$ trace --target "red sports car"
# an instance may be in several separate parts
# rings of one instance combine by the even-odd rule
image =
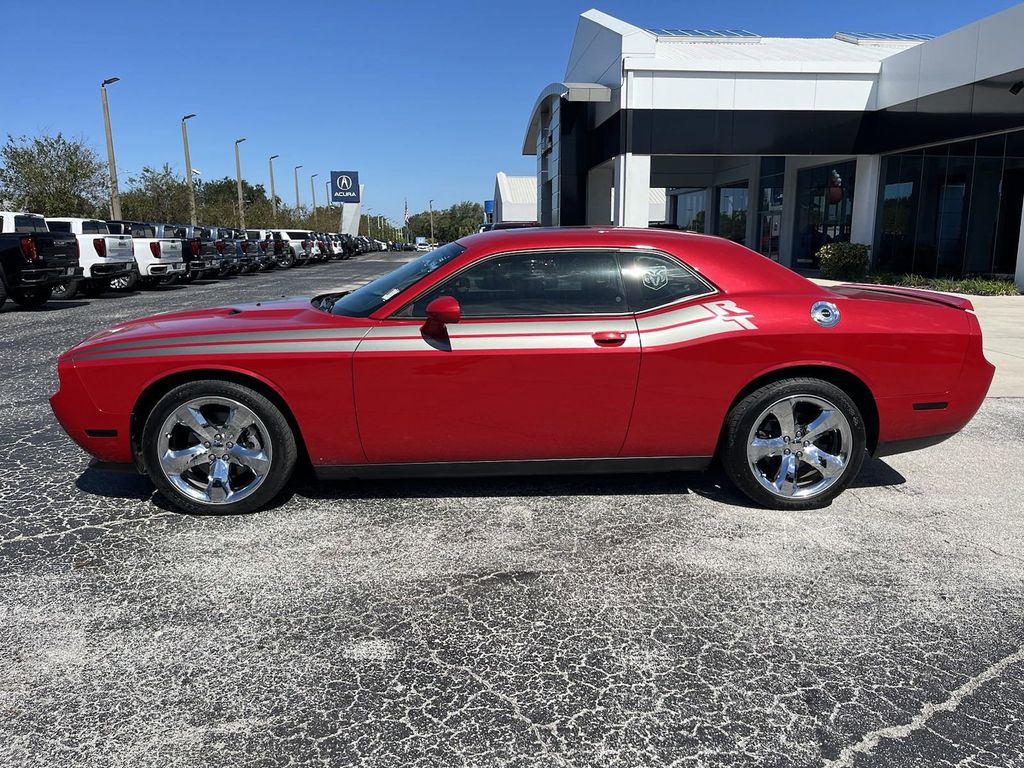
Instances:
[[[257,509],[282,492],[298,462],[307,462],[322,477],[439,476],[703,469],[717,456],[738,488],[758,504],[787,510],[825,505],[856,476],[866,454],[880,456],[933,445],[962,429],[982,403],[995,369],[983,356],[980,326],[968,300],[927,291],[856,285],[825,289],[733,242],[708,236],[653,230],[578,228],[506,230],[474,235],[434,250],[353,292],[165,314],[118,325],[92,336],[59,357],[60,388],[50,403],[70,437],[101,462],[135,464],[173,503],[190,512],[239,512]]]

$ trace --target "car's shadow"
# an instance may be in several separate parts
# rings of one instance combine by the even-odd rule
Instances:
[[[317,481],[308,471],[301,474],[270,507],[280,506],[297,493],[306,498],[324,501],[396,499],[599,496],[691,494],[730,505],[748,508],[758,508],[733,487],[720,467],[714,466],[704,472],[684,472],[601,475],[571,475],[486,478]],[[77,479],[76,486],[85,493],[111,498],[149,500],[162,509],[181,512],[157,492],[146,476],[89,466]],[[882,460],[867,458],[857,479],[851,485],[852,489],[903,485],[907,479]]]

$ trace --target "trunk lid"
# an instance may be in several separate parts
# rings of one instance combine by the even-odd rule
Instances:
[[[128,261],[133,259],[133,245],[131,236],[125,235],[106,235],[104,239],[106,247],[106,258],[113,260]]]
[[[182,259],[182,242],[179,240],[159,239],[161,258],[178,259]]]
[[[829,288],[832,292],[847,298],[859,298],[906,303],[938,304],[962,310],[969,311],[974,309],[972,302],[968,299],[960,296],[923,289],[869,284],[858,284],[854,283]]]
[[[78,249],[77,240],[74,235],[37,232],[33,233],[20,235],[22,239],[28,238],[34,241],[37,258],[33,266],[41,268],[59,268],[76,267],[78,263]]]

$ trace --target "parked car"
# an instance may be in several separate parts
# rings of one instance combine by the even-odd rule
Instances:
[[[50,298],[56,286],[79,281],[82,275],[79,259],[77,239],[69,234],[51,232],[43,216],[31,213],[0,211],[0,307],[8,297],[20,306],[34,308],[44,305]]]
[[[222,258],[222,264],[217,276],[224,277],[239,273],[242,266],[237,254],[238,250],[234,230],[224,227],[212,226],[207,228],[216,250]]]
[[[178,239],[157,237],[155,225],[151,223],[123,220],[110,220],[106,222],[112,234],[131,235],[136,271],[131,276],[111,278],[110,287],[117,290],[131,290],[136,284],[146,287],[151,287],[163,282],[171,282],[185,273],[181,243]]]
[[[313,240],[310,232],[305,230],[283,230],[277,229],[271,231],[275,244],[275,257],[279,266],[283,268],[289,268],[293,266],[300,266],[309,262],[313,254]],[[278,250],[277,242],[281,244]]]
[[[200,226],[178,224],[176,225],[167,225],[168,236],[174,236],[181,240],[184,260],[186,267],[185,281],[190,282],[200,278],[210,278],[215,277],[219,274],[224,262],[223,256],[219,253],[209,228]]]
[[[67,299],[71,298],[80,290],[85,296],[96,297],[108,290],[112,279],[129,277],[135,269],[132,238],[128,235],[110,233],[106,222],[93,218],[65,217],[53,217],[46,220],[51,232],[73,235],[77,240],[79,257],[78,262],[84,278],[79,282],[59,283],[55,288],[55,296]]]
[[[256,259],[256,266],[259,271],[264,271],[273,268],[276,264],[273,254],[269,232],[269,230],[259,229],[249,229],[244,231],[247,239],[250,244],[249,249]]]
[[[527,232],[487,232],[449,243],[354,291],[167,314],[120,324],[81,342],[58,359],[60,388],[50,403],[69,436],[100,461],[134,465],[176,506],[194,513],[254,511],[281,493],[302,455],[320,477],[701,470],[717,456],[735,486],[757,504],[789,511],[826,505],[855,478],[866,455],[883,456],[933,445],[959,431],[980,408],[995,370],[983,355],[981,328],[968,299],[923,290],[853,285],[825,288],[727,239],[650,229],[546,228]]]

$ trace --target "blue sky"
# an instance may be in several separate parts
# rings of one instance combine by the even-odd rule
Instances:
[[[988,0],[899,0],[839,3],[742,1],[703,3],[656,0],[516,0],[501,2],[395,0],[391,2],[278,1],[85,3],[57,1],[26,11],[26,25],[4,35],[4,76],[0,78],[0,133],[27,134],[48,131],[83,137],[105,156],[98,86],[104,77],[122,77],[109,91],[119,174],[123,180],[146,165],[184,167],[179,118],[195,111],[189,133],[192,162],[208,179],[234,175],[233,141],[242,136],[243,176],[267,186],[267,157],[274,153],[278,195],[294,204],[293,166],[301,164],[300,191],[304,203],[309,203],[311,173],[318,173],[317,194],[321,203],[329,170],[358,170],[366,187],[366,205],[398,222],[407,196],[411,213],[465,199],[481,200],[492,197],[495,171],[533,174],[533,159],[520,156],[523,134],[535,97],[545,85],[563,76],[578,15],[592,6],[641,26],[740,27],[768,36],[828,36],[838,30],[940,34],[1013,4]]]

